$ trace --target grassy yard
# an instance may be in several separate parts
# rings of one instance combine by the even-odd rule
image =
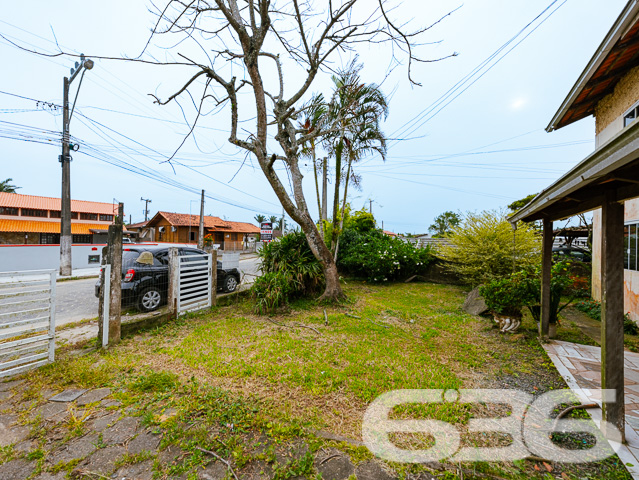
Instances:
[[[263,435],[278,443],[302,438],[312,451],[329,447],[345,450],[355,463],[370,457],[370,453],[356,442],[361,439],[361,419],[368,404],[379,395],[393,389],[513,388],[534,394],[566,386],[536,339],[533,322],[527,317],[519,334],[501,335],[491,320],[467,315],[460,309],[466,293],[458,287],[422,283],[375,286],[350,281],[345,287],[350,301],[340,307],[326,308],[307,301],[296,302],[289,310],[269,317],[253,315],[251,301],[239,299],[234,305],[213,308],[211,312],[188,316],[158,329],[126,340],[112,350],[67,357],[30,375],[28,388],[20,394],[25,397],[23,418],[42,401],[41,389],[60,390],[71,385],[81,387],[109,386],[116,391],[122,409],[165,432],[162,446],[174,443],[189,452],[181,473],[188,472],[204,459],[196,445],[231,456],[239,467],[251,461],[250,438]],[[615,456],[603,463],[580,466],[521,461],[510,464],[475,464],[464,466],[464,474],[452,467],[442,478],[630,478]],[[491,409],[446,402],[435,406],[399,409],[396,415],[435,418],[462,426],[473,416],[481,416]],[[316,474],[308,460],[302,459],[278,472],[279,478]],[[404,478],[429,469],[420,465],[391,465]],[[46,462],[46,430],[39,433],[43,446],[43,469]],[[485,440],[464,436],[464,443],[479,445]],[[567,327],[561,334],[568,339],[580,333]],[[18,454],[6,448],[4,461]],[[414,445],[428,440],[412,439]]]

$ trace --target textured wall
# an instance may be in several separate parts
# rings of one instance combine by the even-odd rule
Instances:
[[[18,245],[25,244],[40,244],[40,233],[30,233],[8,232],[0,232],[0,244]]]
[[[626,74],[617,84],[613,92],[602,99],[598,104],[595,110],[596,124],[596,134],[600,133],[617,118],[622,115],[639,100],[639,67],[636,67]]]

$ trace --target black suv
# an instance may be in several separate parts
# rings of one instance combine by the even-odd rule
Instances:
[[[167,302],[168,284],[169,247],[147,245],[128,246],[123,249],[122,282],[122,306],[136,306],[142,311],[148,312],[156,309]],[[217,261],[217,289],[226,292],[233,292],[240,283],[240,272],[235,268],[227,270],[222,270],[222,263]],[[177,247],[180,256],[199,255],[207,253],[194,248],[182,247]],[[153,259],[153,265],[136,262],[143,252],[151,252]],[[101,283],[99,279],[95,286],[95,296],[99,297]]]

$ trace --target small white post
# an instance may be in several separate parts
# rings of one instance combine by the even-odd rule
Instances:
[[[102,285],[103,291],[103,307],[102,330],[102,347],[106,347],[108,345],[109,335],[109,328],[110,306],[110,287],[111,279],[110,275],[111,271],[111,265],[107,263],[104,267],[104,285]]]
[[[49,362],[54,362],[55,358],[55,315],[56,293],[56,281],[57,275],[55,270],[50,273],[50,299],[49,336],[48,355]]]

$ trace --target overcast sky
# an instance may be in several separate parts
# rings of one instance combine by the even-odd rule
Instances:
[[[552,4],[552,0],[480,0],[425,2],[424,0],[402,1],[393,13],[400,24],[410,20],[414,26],[431,24],[443,13],[461,7],[423,37],[424,41],[442,41],[419,50],[420,56],[434,59],[457,51],[458,56],[440,62],[420,64],[412,74],[423,86],[411,88],[402,65],[385,78],[389,63],[388,50],[375,45],[363,45],[358,52],[363,65],[362,81],[379,84],[391,99],[389,117],[382,127],[391,140],[386,162],[371,156],[357,167],[362,177],[361,191],[353,190],[348,199],[356,210],[372,203],[376,218],[388,231],[425,233],[435,216],[446,210],[465,212],[499,208],[546,187],[594,150],[594,121],[591,117],[549,135],[544,129],[625,4],[624,0],[560,0],[494,59],[510,52],[491,69],[485,68],[439,104],[441,97]],[[155,106],[150,93],[165,98],[179,88],[193,72],[184,68],[151,66],[96,59],[94,68],[84,76],[70,130],[80,145],[71,166],[72,198],[105,202],[122,201],[133,222],[143,220],[143,197],[151,199],[151,215],[159,210],[198,213],[200,188],[207,190],[206,213],[237,221],[251,221],[256,213],[281,214],[282,209],[255,161],[228,143],[229,111],[215,111],[200,120],[194,139],[188,139],[172,166],[163,161],[178,147],[188,129],[183,116],[192,122],[194,110],[185,97],[179,105]],[[64,57],[46,58],[25,52],[0,39],[3,72],[0,78],[0,180],[10,176],[23,194],[60,197],[59,135],[62,113],[48,105],[6,94],[61,104],[63,80],[76,60]],[[62,49],[100,56],[137,56],[146,43],[154,17],[146,8],[152,6],[141,0],[99,2],[34,0],[30,2],[4,2],[0,33],[17,44],[44,52],[56,52],[54,35]],[[202,55],[186,42],[168,50],[152,49],[155,58],[170,58],[180,52]],[[325,73],[312,90],[330,96],[330,76]],[[314,206],[314,185],[310,172],[305,179],[305,192],[310,205]],[[290,93],[300,77],[292,68],[286,79]],[[334,59],[336,68],[351,61],[346,54]],[[242,114],[247,130],[252,129],[250,110]],[[72,101],[80,79],[72,84]]]

